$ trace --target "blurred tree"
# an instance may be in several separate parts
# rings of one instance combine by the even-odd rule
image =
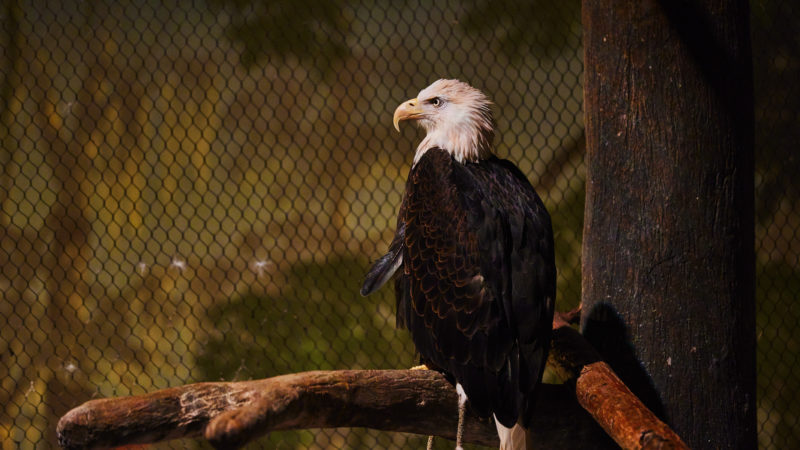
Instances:
[[[551,58],[561,54],[569,34],[574,33],[579,24],[580,1],[576,0],[556,2],[541,0],[522,2],[511,0],[492,1],[488,0],[471,0],[464,4],[465,12],[460,20],[461,25],[467,33],[493,36],[495,51],[500,51],[513,58],[533,54],[538,56]]]
[[[340,59],[348,54],[345,36],[341,31],[349,28],[348,23],[343,13],[346,1],[340,0],[249,0],[209,0],[212,10],[217,8],[229,14],[230,20],[227,30],[227,35],[232,41],[241,45],[240,62],[246,67],[251,67],[261,59],[275,57],[282,59],[292,56],[302,59],[314,59],[316,67],[323,69],[333,61]]]
[[[800,308],[796,300],[800,295],[800,240],[797,233],[800,228],[800,155],[796,149],[800,138],[800,87],[800,36],[797,32],[800,9],[797,3],[777,0],[756,0],[751,3],[755,104],[756,222],[758,337],[758,401],[759,445],[763,448],[800,448],[800,403],[793,400],[800,397],[800,371],[796,368],[800,360],[787,356],[786,348],[800,349],[800,329],[796,325],[800,319]]]
[[[12,154],[11,150],[12,146],[11,137],[9,131],[12,118],[10,114],[13,90],[17,81],[17,76],[13,68],[15,68],[20,56],[20,17],[22,12],[17,1],[3,1],[2,6],[2,21],[0,25],[0,49],[4,49],[0,54],[0,67],[6,67],[10,70],[0,70],[0,167],[2,167],[2,185],[0,185],[0,206],[4,203],[8,195],[10,179],[5,173],[8,169]]]
[[[348,43],[354,33],[350,18],[354,11],[365,12],[386,5],[376,4],[367,5],[363,0],[350,1],[340,0],[277,0],[210,0],[211,8],[224,12],[231,18],[227,28],[227,36],[241,47],[241,63],[248,68],[261,60],[277,57],[282,59],[291,56],[301,59],[314,59],[316,67],[324,73],[330,70],[332,63],[350,55]],[[447,16],[467,34],[484,36],[493,42],[493,50],[514,58],[532,55],[552,58],[562,53],[568,41],[567,36],[577,32],[580,3],[576,0],[554,3],[543,0],[531,2],[472,0],[464,3],[451,3],[442,8],[448,12]],[[412,2],[406,2],[406,7],[413,7]],[[435,6],[423,1],[425,7]]]
[[[758,175],[757,194],[758,202],[757,215],[759,223],[771,220],[783,199],[800,197],[800,156],[797,151],[797,144],[800,140],[800,86],[797,82],[800,77],[800,36],[797,32],[798,5],[778,0],[759,0],[752,3],[755,104],[755,116],[757,124],[755,137],[756,147],[756,167]]]

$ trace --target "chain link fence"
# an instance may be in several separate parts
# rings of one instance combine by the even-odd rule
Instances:
[[[796,400],[800,398],[800,296],[800,157],[797,146],[800,141],[800,89],[796,80],[800,79],[800,38],[797,33],[797,24],[800,19],[800,5],[790,2],[764,0],[751,2],[752,37],[754,61],[756,140],[756,252],[758,368],[757,399],[760,447],[777,449],[800,448],[800,407]]]
[[[419,132],[393,133],[390,118],[395,107],[438,77],[458,77],[485,91],[494,101],[499,134],[495,142],[500,156],[513,160],[533,181],[552,214],[556,236],[560,310],[579,303],[580,251],[584,194],[580,2],[431,1],[217,0],[187,2],[78,0],[23,2],[3,1],[0,64],[0,294],[0,441],[5,449],[54,447],[56,419],[89,398],[138,394],[197,381],[242,380],[313,369],[402,368],[416,364],[410,336],[394,327],[394,299],[390,288],[366,299],[357,294],[368,264],[386,250]],[[800,446],[798,427],[800,312],[794,298],[800,295],[798,163],[793,144],[798,141],[798,39],[793,27],[799,12],[775,0],[753,3],[753,40],[756,47],[759,354],[759,438],[764,449]],[[272,433],[253,448],[423,448],[425,437],[363,430],[339,429]],[[200,442],[185,440],[157,445],[164,448],[204,447]]]

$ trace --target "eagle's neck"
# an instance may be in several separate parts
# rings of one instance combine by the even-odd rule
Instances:
[[[417,147],[413,162],[415,165],[428,149],[435,148],[439,148],[448,152],[460,163],[473,162],[489,158],[493,154],[491,144],[491,137],[486,135],[486,133],[450,130],[447,132],[433,132],[428,134]]]
[[[417,148],[414,159],[414,165],[429,148],[440,148],[450,153],[459,163],[474,162],[492,157],[492,142],[494,135],[493,124],[488,108],[478,109],[466,120],[457,120],[450,124],[422,123],[427,130],[427,134]]]

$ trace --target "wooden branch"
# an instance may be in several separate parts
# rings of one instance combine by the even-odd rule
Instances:
[[[58,423],[59,442],[63,448],[99,448],[203,435],[217,448],[236,448],[270,431],[311,428],[361,427],[455,438],[457,414],[457,397],[451,384],[440,373],[426,370],[343,370],[307,372],[251,381],[192,384],[132,397],[91,400],[67,413]],[[559,448],[574,447],[576,434],[591,440],[593,420],[581,409],[564,385],[543,385],[537,410],[537,437],[542,443]],[[465,442],[493,446],[499,445],[494,423],[486,419],[480,419],[468,412],[466,420]]]
[[[217,448],[236,448],[271,431],[308,428],[361,427],[455,438],[458,400],[452,386],[440,373],[424,370],[344,370],[305,372],[252,381],[201,383],[166,389],[138,396],[92,400],[68,412],[59,422],[57,430],[62,448],[100,448],[202,435]],[[578,332],[566,325],[579,319],[579,310],[556,316],[551,364],[568,383],[564,385],[542,385],[538,398],[533,430],[537,443],[546,448],[586,448],[604,440],[597,422],[624,448],[658,448],[664,443],[685,449],[680,439],[642,405],[619,380]],[[491,420],[480,419],[467,412],[465,442],[494,446],[498,445],[495,427]]]
[[[548,362],[568,385],[574,386],[574,392],[580,405],[587,411],[615,442],[625,449],[689,449],[679,436],[653,414],[626,386],[578,331],[568,326],[556,326],[564,319],[557,317],[554,321],[553,342]]]

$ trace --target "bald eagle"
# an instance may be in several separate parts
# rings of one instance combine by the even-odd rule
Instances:
[[[440,79],[418,93],[418,97],[402,103],[394,112],[394,126],[399,132],[399,121],[413,120],[428,133],[417,148],[398,215],[396,233],[387,254],[378,260],[368,272],[361,293],[367,296],[394,276],[397,301],[397,325],[408,329],[423,364],[447,374],[478,416],[494,416],[503,449],[530,448],[529,432],[535,390],[540,381],[548,353],[556,290],[556,273],[551,219],[538,195],[522,172],[511,162],[495,157],[492,150],[494,128],[490,101],[482,92],[459,80]]]

